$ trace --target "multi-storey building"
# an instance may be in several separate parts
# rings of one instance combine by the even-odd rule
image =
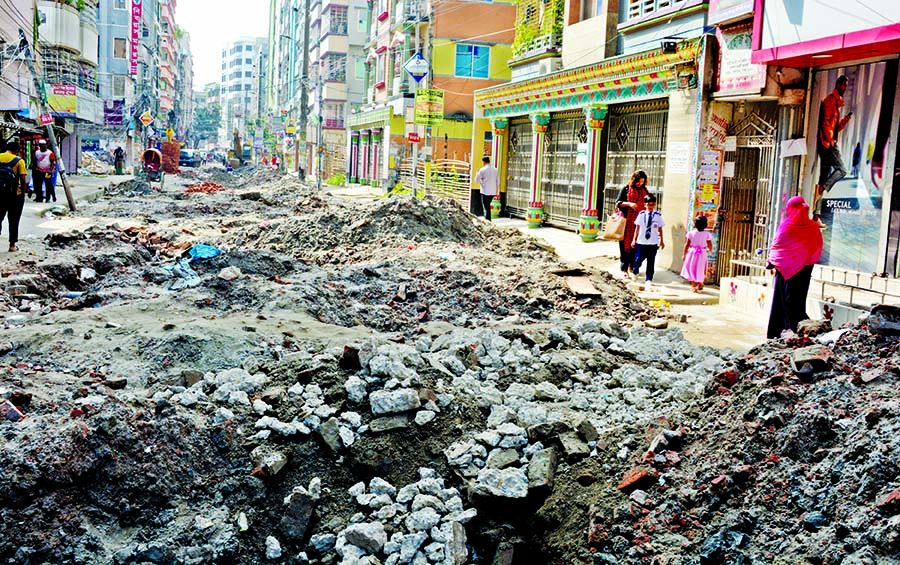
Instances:
[[[475,90],[508,81],[511,75],[506,63],[510,55],[516,9],[512,3],[451,0],[431,4],[425,0],[381,0],[373,4],[369,41],[366,46],[366,100],[363,107],[349,118],[351,160],[348,168],[350,181],[379,185],[415,152],[425,159],[470,159],[472,150],[472,97]],[[444,91],[443,123],[428,128],[414,124],[415,86],[426,86]],[[417,52],[428,62],[429,74],[418,85],[404,69],[404,65]],[[409,133],[419,134],[419,141],[409,142]]]
[[[174,128],[177,124],[177,116],[175,110],[175,101],[177,96],[175,88],[178,60],[178,41],[176,37],[178,31],[175,22],[174,14],[176,6],[176,0],[168,0],[160,3],[161,21],[159,91],[160,110],[163,115],[162,121],[168,128]]]
[[[222,115],[222,128],[219,134],[219,139],[232,139],[233,131],[237,130],[243,140],[251,140],[260,117],[259,110],[260,82],[259,78],[260,64],[266,61],[260,55],[266,48],[266,40],[261,38],[242,38],[226,45],[222,52],[222,86],[221,93]]]
[[[193,114],[193,58],[191,52],[191,42],[189,33],[178,27],[176,37],[178,49],[174,92],[175,96],[174,106],[175,116],[175,130],[179,139],[191,143],[195,141],[190,134],[191,118]]]
[[[23,30],[30,40],[33,36],[34,23],[33,0],[12,0],[0,7],[0,66],[4,70],[0,80],[0,131],[3,139],[7,139],[15,130],[18,124],[29,123],[30,116],[37,116],[38,112],[35,106],[33,80],[30,71],[19,55],[19,28]]]
[[[363,0],[313,0],[310,27],[310,59],[308,116],[306,137],[309,148],[306,170],[318,175],[318,155],[322,156],[322,174],[327,178],[336,173],[343,173],[346,169],[347,132],[346,128],[347,118],[352,109],[359,107],[363,100],[365,84],[365,57],[363,46],[367,39],[368,17],[367,3]]]
[[[97,124],[102,122],[102,108],[99,97],[99,84],[97,80],[99,36],[97,26],[97,0],[87,0],[74,6],[63,3],[46,0],[38,0],[36,5],[39,24],[38,31],[39,70],[46,84],[52,114],[69,133],[60,146],[61,157],[70,171],[76,171],[80,159],[79,152],[83,132],[80,126],[86,124]]]
[[[151,140],[163,137],[167,119],[161,113],[159,90],[160,84],[162,21],[162,6],[159,0],[142,0],[140,17],[135,16],[138,27],[138,39],[136,61],[132,61],[132,75],[135,79],[136,100],[132,113],[134,118],[135,142],[141,149],[145,148]],[[138,118],[145,112],[154,120],[147,128],[142,125]]]

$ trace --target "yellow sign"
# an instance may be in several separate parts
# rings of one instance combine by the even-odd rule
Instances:
[[[47,97],[51,112],[58,116],[67,117],[75,117],[77,110],[77,87],[73,85],[54,84]]]
[[[288,134],[292,135],[296,132],[296,128],[295,123],[293,119],[290,119],[286,121],[285,129],[285,133]]]
[[[439,89],[428,89],[420,88],[416,90],[414,121],[415,124],[430,126],[441,125],[443,121],[444,107],[444,91]]]
[[[141,122],[145,127],[150,125],[154,120],[153,116],[148,112],[150,111],[145,111],[140,117],[139,119]]]
[[[715,192],[716,185],[710,184],[702,184],[702,193],[701,200],[704,202],[712,202],[715,196]]]

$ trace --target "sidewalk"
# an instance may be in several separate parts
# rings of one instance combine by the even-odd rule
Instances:
[[[707,285],[702,293],[694,293],[689,284],[676,273],[665,270],[657,270],[653,285],[648,287],[642,282],[631,281],[627,283],[629,289],[648,302],[662,299],[669,303],[673,314],[687,316],[687,322],[670,322],[670,327],[679,327],[687,338],[694,343],[738,350],[745,350],[765,341],[767,317],[756,312],[736,313],[718,308],[719,288]],[[562,260],[572,266],[595,272],[604,270],[621,279],[618,242],[601,240],[585,244],[576,232],[550,227],[531,229],[523,219],[499,218],[492,222],[499,227],[514,227],[527,236],[536,238],[555,249]]]
[[[82,205],[102,195],[102,190],[112,182],[122,182],[134,177],[124,175],[103,177],[95,176],[73,175],[67,177],[76,205],[77,210],[73,212],[69,211],[64,189],[62,183],[58,182],[56,188],[57,202],[46,202],[38,203],[26,198],[22,216],[19,227],[20,239],[25,241],[42,239],[49,234],[80,228],[92,223],[90,219],[80,215],[78,211]],[[54,209],[60,210],[61,214],[54,214]],[[48,213],[54,215],[48,218]]]

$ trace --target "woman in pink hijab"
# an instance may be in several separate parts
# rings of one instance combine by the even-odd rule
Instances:
[[[769,268],[775,268],[774,293],[767,334],[768,339],[779,338],[784,330],[796,331],[799,322],[808,318],[806,311],[806,302],[814,264],[819,260],[822,252],[823,240],[820,227],[809,216],[809,206],[801,196],[796,196],[788,201],[785,213],[785,219],[779,227],[769,253]]]

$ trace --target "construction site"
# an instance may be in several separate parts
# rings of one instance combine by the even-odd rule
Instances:
[[[21,565],[65,564],[592,565],[886,565],[900,563],[900,406],[898,402],[900,311],[884,305],[844,328],[822,321],[806,321],[795,336],[767,342],[761,334],[753,348],[728,347],[711,332],[698,332],[691,312],[645,298],[603,269],[565,261],[552,248],[529,235],[476,218],[453,199],[392,193],[352,195],[316,188],[269,168],[205,168],[166,177],[164,187],[127,177],[111,177],[74,211],[28,204],[20,252],[0,255],[2,318],[0,393],[0,562]],[[34,223],[65,226],[28,237]]]

